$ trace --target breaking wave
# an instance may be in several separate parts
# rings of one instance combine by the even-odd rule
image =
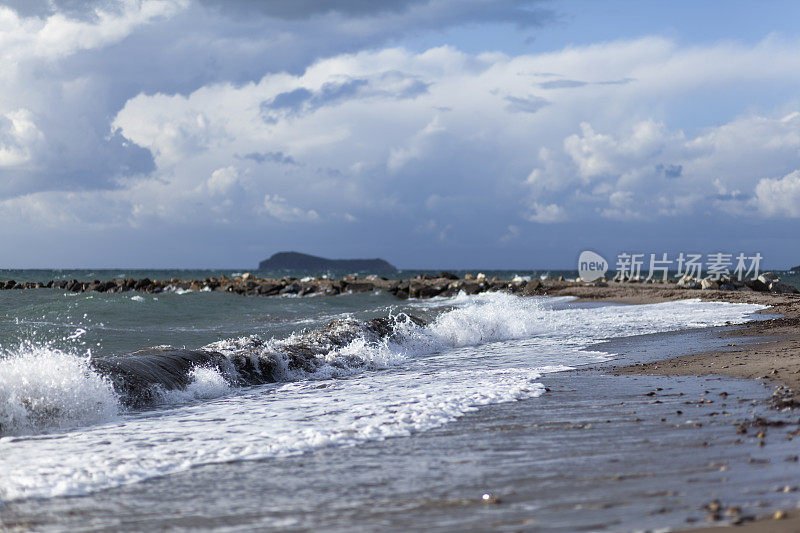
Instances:
[[[95,423],[113,419],[119,411],[119,400],[110,381],[95,370],[87,358],[78,357],[52,348],[26,346],[0,356],[0,434],[16,434]]]
[[[336,320],[319,329],[293,334],[284,339],[265,339],[253,336],[219,341],[195,350],[178,349],[165,345],[129,353],[87,358],[48,348],[26,347],[0,356],[0,435],[24,433],[111,420],[122,409],[181,403],[224,396],[234,388],[269,383],[331,378],[398,365],[409,359],[424,357],[449,349],[520,339],[542,338],[578,350],[602,338],[745,321],[759,306],[736,304],[718,304],[695,301],[609,308],[604,311],[581,308],[554,308],[570,298],[526,298],[500,293],[471,296],[462,295],[432,303],[411,304],[427,311],[434,305],[446,306],[430,321],[405,313],[363,321],[350,318]]]

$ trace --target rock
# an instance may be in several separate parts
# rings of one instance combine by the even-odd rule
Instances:
[[[539,280],[531,280],[525,284],[523,289],[522,294],[526,296],[531,296],[536,294],[540,294],[542,289],[542,282]]]
[[[765,272],[758,276],[758,279],[768,286],[771,282],[775,281],[779,281],[780,278],[773,272]]]
[[[486,279],[486,275],[483,273],[478,273],[475,279],[479,281],[485,280]]]
[[[145,290],[151,286],[153,282],[148,278],[144,278],[135,282],[134,286],[133,284],[133,289],[139,291]]]
[[[800,292],[796,287],[783,283],[777,281],[773,281],[773,282],[769,284],[769,291],[773,293],[778,293],[795,294]]]
[[[106,292],[110,289],[116,287],[116,283],[112,281],[108,281],[104,282],[96,282],[92,284],[92,290],[99,292]]]
[[[271,282],[267,282],[259,285],[256,290],[259,295],[266,296],[270,296],[279,294],[284,285],[277,283]]]
[[[438,274],[438,278],[443,279],[454,280],[458,280],[459,278],[458,276],[449,272],[443,271]]]
[[[480,283],[474,282],[464,284],[462,289],[466,294],[471,295],[477,294],[484,291],[485,285]]]
[[[765,283],[760,279],[750,279],[744,281],[744,285],[748,288],[760,292],[769,292],[769,285]]]
[[[719,289],[719,282],[716,280],[709,277],[705,277],[701,282],[701,288],[704,290],[715,290]]]
[[[306,296],[306,295],[315,293],[318,289],[317,285],[316,285],[312,283],[308,283],[303,286],[299,294],[301,296]]]
[[[302,288],[300,284],[296,282],[292,282],[294,283],[289,284],[282,288],[279,292],[281,294],[296,294],[300,292]]]
[[[241,279],[244,280],[248,280],[252,278],[253,277],[252,274],[248,273],[245,273],[241,275]]]
[[[437,296],[443,292],[447,288],[437,285],[425,285],[419,289],[418,294],[418,298],[429,298]]]
[[[701,283],[696,280],[693,277],[685,275],[679,279],[677,283],[678,287],[689,289],[701,289]]]
[[[467,274],[464,276],[464,280],[475,280],[475,276],[471,274]]]
[[[365,281],[353,281],[344,283],[344,288],[346,291],[355,293],[362,292],[366,292],[371,291],[375,289],[375,285],[371,282]]]
[[[409,284],[408,291],[409,297],[413,298],[417,298],[420,296],[420,292],[425,285],[418,281],[413,281]]]

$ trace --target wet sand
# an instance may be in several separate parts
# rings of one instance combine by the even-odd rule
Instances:
[[[800,400],[800,309],[800,295],[729,291],[707,291],[672,289],[665,289],[650,285],[615,284],[610,287],[567,287],[550,291],[550,295],[569,295],[590,301],[607,301],[632,304],[641,304],[697,298],[709,301],[752,303],[770,306],[763,313],[767,315],[782,315],[777,318],[751,322],[726,332],[730,340],[728,350],[681,356],[663,361],[647,363],[619,368],[618,372],[624,374],[650,374],[670,376],[683,375],[723,375],[740,378],[770,381],[783,388],[779,394],[787,407]],[[742,343],[741,338],[759,338],[757,343]]]
[[[487,406],[434,430],[355,446],[324,448],[308,454],[274,459],[208,465],[179,473],[80,497],[20,501],[0,509],[0,530],[27,531],[133,531],[218,529],[232,531],[524,531],[567,532],[656,530],[703,524],[708,511],[703,508],[718,499],[724,512],[737,506],[743,516],[757,516],[790,505],[796,495],[775,490],[800,478],[800,463],[785,461],[795,443],[778,439],[762,448],[754,432],[739,436],[735,425],[769,415],[763,386],[753,381],[715,377],[614,376],[599,369],[550,374],[542,381],[551,389],[543,397]],[[798,429],[794,416],[780,418],[788,431]],[[696,332],[682,339],[698,339]],[[673,342],[664,335],[658,342]]]
[[[704,300],[755,303],[771,306],[762,313],[782,316],[738,326],[722,333],[729,341],[725,349],[685,355],[666,359],[613,368],[614,375],[708,376],[715,375],[757,380],[772,386],[774,390],[770,402],[772,408],[783,410],[800,407],[800,295],[774,294],[768,293],[666,289],[655,286],[614,284],[610,287],[566,287],[549,292],[553,295],[572,295],[585,300],[640,304],[700,297]],[[760,516],[757,521],[729,526],[692,529],[698,531],[796,532],[800,531],[800,512],[789,509]],[[711,516],[710,521],[726,520],[736,522],[738,517],[720,515],[718,520]]]

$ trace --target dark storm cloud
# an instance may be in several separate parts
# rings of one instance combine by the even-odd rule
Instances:
[[[119,178],[147,175],[156,169],[152,154],[149,150],[128,141],[117,132],[106,138],[95,137],[90,130],[85,130],[81,133],[87,137],[78,141],[79,147],[71,144],[69,140],[63,139],[43,153],[37,153],[33,165],[0,170],[0,199],[33,192],[49,191],[108,190],[121,188]]]
[[[523,98],[511,96],[508,96],[503,99],[508,103],[505,110],[512,112],[534,113],[549,104],[549,101],[543,98],[534,96],[533,97]]]
[[[537,0],[495,0],[490,2],[483,0],[311,0],[281,1],[239,0],[196,0],[199,4],[229,18],[250,19],[260,17],[295,22],[299,22],[332,15],[355,20],[391,20],[405,26],[406,30],[417,31],[471,23],[509,23],[521,27],[539,26],[558,19],[552,10],[538,6],[541,2]],[[382,28],[391,32],[391,28]]]

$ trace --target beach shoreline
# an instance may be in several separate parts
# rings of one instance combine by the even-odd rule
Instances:
[[[703,291],[658,288],[626,285],[614,287],[565,287],[548,293],[552,296],[572,296],[584,301],[600,301],[627,304],[646,304],[700,297],[704,300],[743,303],[753,303],[770,306],[759,313],[777,316],[730,327],[719,333],[731,341],[723,350],[714,350],[628,365],[613,366],[608,370],[615,375],[655,375],[668,377],[689,376],[723,376],[760,381],[774,389],[769,402],[773,409],[793,409],[800,406],[800,298],[796,295],[749,292]],[[711,523],[729,519],[733,524],[725,526],[716,525],[700,528],[691,528],[686,531],[714,531],[781,532],[800,531],[800,513],[792,509],[784,509],[749,521],[736,517],[724,517],[710,513],[708,519]]]

